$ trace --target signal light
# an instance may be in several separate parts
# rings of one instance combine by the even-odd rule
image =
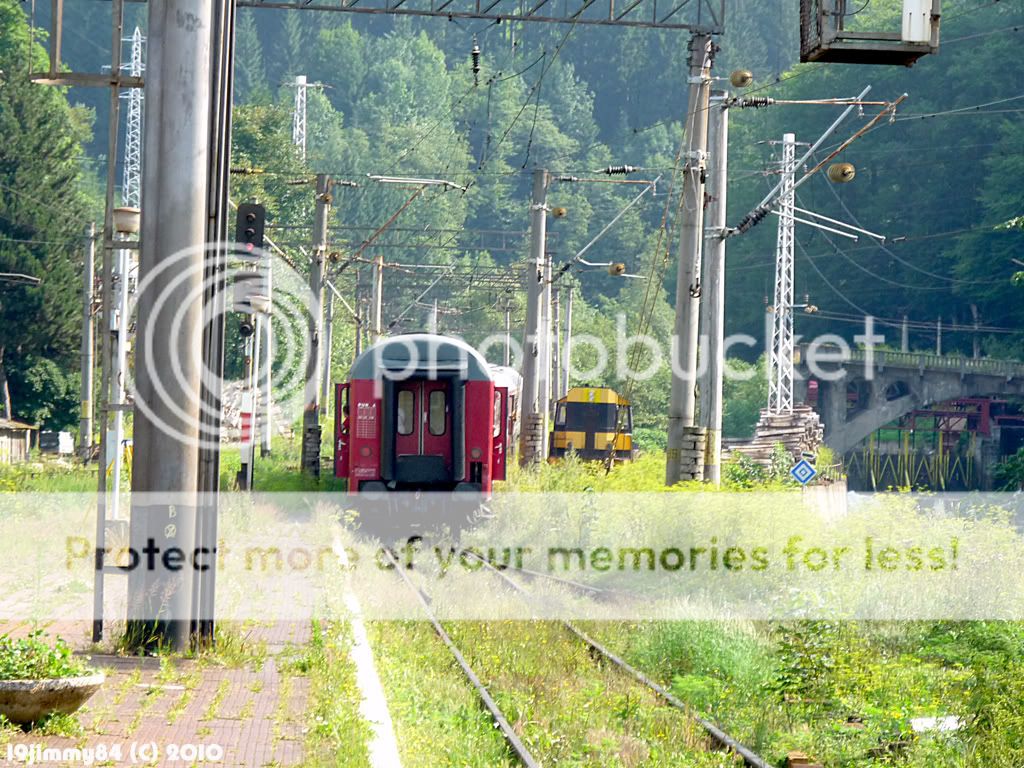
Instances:
[[[264,206],[252,202],[238,205],[238,212],[236,220],[236,242],[243,248],[245,252],[251,254],[258,249],[262,249],[264,244],[264,235],[266,212]]]
[[[566,207],[562,207],[553,207],[551,210],[552,215],[557,218],[562,218],[566,217],[568,213],[568,209]]]
[[[626,265],[623,263],[612,263],[608,269],[608,273],[613,276],[621,276],[625,274],[626,269]]]

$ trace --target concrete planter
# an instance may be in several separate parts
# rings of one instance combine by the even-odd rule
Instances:
[[[54,713],[72,713],[88,700],[104,683],[106,677],[101,672],[85,676],[35,680],[0,680],[0,714],[14,724],[26,724],[38,721],[46,715]]]

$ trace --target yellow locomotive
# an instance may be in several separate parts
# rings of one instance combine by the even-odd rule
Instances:
[[[555,410],[554,429],[551,433],[549,454],[552,459],[564,457],[571,449],[583,460],[631,460],[635,457],[632,441],[632,412],[630,403],[609,387],[572,387],[565,396],[557,401]]]

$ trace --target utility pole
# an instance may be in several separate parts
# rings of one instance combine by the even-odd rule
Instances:
[[[507,367],[511,365],[511,306],[506,302],[505,313],[505,342],[504,349],[503,364]]]
[[[355,292],[354,296],[356,315],[355,331],[354,350],[353,360],[361,354],[363,349],[363,338],[366,321],[365,301],[362,287],[360,283],[360,272],[356,271],[356,278]]]
[[[273,366],[273,333],[272,329],[273,285],[272,275],[273,269],[273,262],[267,254],[265,258],[265,276],[268,300],[268,312],[260,318],[259,328],[260,340],[260,365],[257,373],[259,380],[261,415],[259,422],[261,437],[260,457],[267,457],[272,453],[273,415],[272,384]]]
[[[524,465],[543,461],[546,455],[545,415],[547,411],[546,403],[541,402],[542,392],[540,378],[541,367],[544,363],[543,352],[543,299],[546,271],[545,244],[546,240],[547,192],[550,180],[547,170],[534,169],[530,211],[531,223],[531,248],[527,271],[527,303],[522,365],[523,389],[521,400],[520,464]]]
[[[135,455],[132,482],[131,546],[141,553],[146,545],[189,552],[196,544],[196,492],[198,479],[202,326],[202,287],[207,221],[210,128],[213,0],[155,0],[149,4],[149,57],[144,140],[143,197],[147,211],[142,223],[140,279],[152,281],[139,297],[134,435]],[[128,575],[129,635],[138,645],[165,642],[175,651],[189,648],[193,602],[193,569],[136,569]]]
[[[723,91],[714,91],[710,97],[709,120],[709,151],[711,164],[708,175],[708,195],[707,228],[705,234],[705,249],[703,286],[705,290],[701,307],[701,326],[707,339],[705,372],[700,389],[700,426],[706,429],[704,479],[716,485],[720,484],[720,466],[723,407],[725,286],[727,176],[728,164],[728,109],[727,94]]]
[[[384,259],[383,250],[378,249],[378,253],[374,260],[373,272],[374,276],[371,312],[371,330],[370,339],[372,345],[379,342],[383,335],[382,319],[383,303],[383,289]]]
[[[703,235],[704,180],[707,143],[708,109],[714,44],[709,34],[694,33],[689,42],[690,59],[689,92],[686,130],[687,140],[686,163],[683,173],[683,191],[681,231],[678,264],[672,358],[671,363],[672,379],[666,459],[666,485],[675,485],[681,478],[681,452],[687,429],[694,426],[699,318],[701,252]]]
[[[92,313],[95,285],[95,224],[91,222],[86,230],[83,284],[83,324],[81,348],[81,407],[79,437],[80,441],[80,454],[83,461],[88,462],[91,456],[93,441],[94,342],[94,329]]]
[[[769,355],[769,388],[768,411],[772,414],[784,414],[793,412],[794,347],[793,326],[794,298],[794,217],[795,135],[787,132],[783,138],[782,178],[779,202],[772,333]]]
[[[321,378],[322,385],[321,394],[321,406],[324,412],[328,412],[332,389],[331,383],[333,330],[334,308],[335,298],[333,292],[326,290],[324,294],[325,308],[325,315],[323,337],[323,370]]]
[[[103,457],[103,472],[110,468],[112,479],[111,497],[109,507],[111,519],[119,519],[121,480],[124,451],[124,413],[128,406],[126,393],[130,320],[129,283],[132,261],[132,251],[125,246],[116,250],[116,259],[112,282],[113,302],[108,331],[110,335],[112,352],[110,379],[111,390],[109,406],[113,411],[113,429],[106,442],[108,456]],[[136,208],[116,208],[114,214],[115,240],[125,242],[130,235],[138,233],[140,213]]]
[[[325,255],[327,247],[327,228],[331,199],[330,191],[331,185],[330,178],[325,174],[316,174],[316,204],[313,247],[309,285],[313,304],[310,308],[308,331],[309,339],[309,349],[306,368],[301,467],[304,473],[319,480],[320,474],[321,429],[319,422],[320,410],[319,401],[321,374],[321,360],[320,345],[323,332],[323,274]]]
[[[552,316],[550,340],[551,355],[553,360],[549,402],[553,402],[560,397],[562,374],[561,347],[560,306],[561,288],[552,288]]]
[[[940,315],[937,319],[936,330],[936,350],[935,354],[941,356],[942,354],[942,319]]]
[[[901,329],[901,352],[905,353],[909,352],[909,336],[908,317],[905,313],[902,318]]]
[[[233,249],[228,240],[230,156],[233,92],[233,68],[236,10],[234,0],[215,0],[211,30],[211,76],[207,184],[206,254],[204,267],[203,326],[201,345],[202,357],[199,466],[197,474],[198,504],[196,546],[215,552],[219,539],[218,535],[223,379],[227,297],[226,275],[229,254]],[[198,575],[193,593],[195,626],[199,642],[207,648],[215,641],[216,569],[212,567]]]
[[[979,330],[980,330],[979,315],[978,309],[976,304],[972,303],[970,307],[972,314],[974,331],[972,338],[972,355],[973,359],[979,359],[981,356],[980,339]]]
[[[564,378],[561,384],[560,396],[565,397],[568,393],[570,387],[572,323],[573,298],[574,292],[574,284],[571,282],[567,284],[567,292],[565,315],[564,344],[562,356],[563,362],[563,374]]]

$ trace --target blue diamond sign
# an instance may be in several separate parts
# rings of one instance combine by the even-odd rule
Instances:
[[[806,459],[802,459],[790,471],[791,476],[802,485],[805,485],[813,479],[818,473],[815,469]]]

